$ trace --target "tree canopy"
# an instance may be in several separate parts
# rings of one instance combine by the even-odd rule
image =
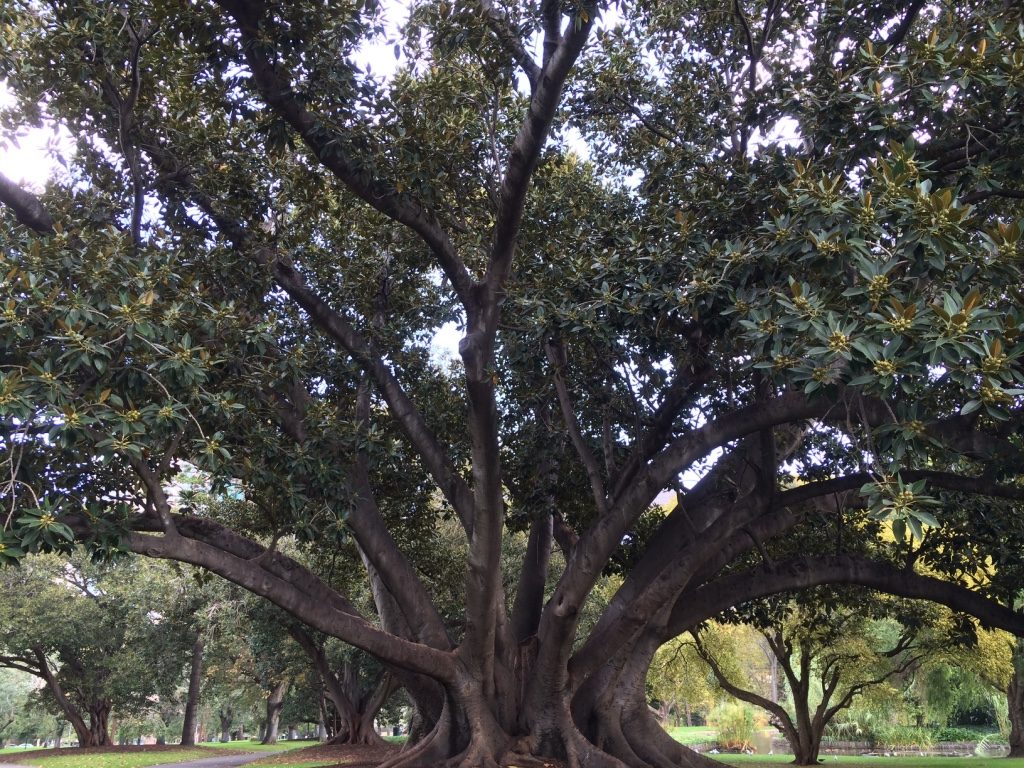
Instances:
[[[159,563],[143,561],[133,567],[93,565],[80,556],[66,562],[51,555],[26,557],[20,568],[0,571],[4,599],[0,611],[0,667],[34,674],[45,686],[50,708],[74,727],[80,746],[104,746],[112,744],[109,723],[112,712],[127,716],[150,712],[159,700],[171,700],[180,679],[186,651],[180,625],[173,620],[175,595],[173,577]]]
[[[491,765],[513,752],[597,765],[697,765],[702,758],[666,740],[645,708],[643,678],[658,645],[733,605],[770,594],[838,581],[941,602],[993,626],[1024,633],[1009,576],[1020,561],[1021,380],[1024,19],[1014,0],[861,3],[851,0],[415,2],[397,34],[371,1],[28,2],[0,9],[0,71],[15,99],[0,115],[4,135],[56,121],[74,136],[65,176],[36,191],[1,177],[0,388],[5,470],[2,560],[85,542],[101,555],[122,548],[202,566],[270,600],[316,630],[365,650],[395,671],[433,730],[397,763]],[[375,619],[277,546],[289,537],[327,556],[351,535],[360,550],[378,611]],[[446,554],[428,545],[437,520],[455,520],[463,535],[461,610],[454,617],[432,598]],[[167,482],[186,463],[210,473],[217,491],[246,501],[231,516],[176,502]],[[610,570],[624,580],[592,625],[579,622],[594,585]],[[503,541],[511,531],[529,532],[513,583],[502,580]],[[461,334],[457,357],[439,361],[430,340],[451,323]],[[394,72],[367,63],[367,45],[396,37]],[[963,555],[940,538],[982,532]],[[680,502],[667,513],[654,500],[674,489]],[[546,589],[554,545],[565,555]]]

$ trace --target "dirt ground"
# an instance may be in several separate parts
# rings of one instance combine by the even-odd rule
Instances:
[[[283,765],[313,761],[332,760],[338,765],[342,765],[346,768],[374,768],[386,759],[398,753],[399,748],[394,746],[381,746],[377,747],[342,745],[326,745],[309,747],[283,753],[268,754],[265,762]],[[252,765],[259,766],[261,761],[257,761]]]
[[[346,768],[375,768],[386,759],[399,753],[399,748],[394,746],[369,747],[365,746],[326,745],[306,748],[286,753],[279,753],[268,757],[267,761],[278,765],[297,764],[309,761],[332,760],[335,766]],[[503,763],[508,768],[527,765],[531,768],[564,768],[564,764],[557,761],[519,760],[511,754]],[[258,761],[250,765],[257,767],[261,764]]]

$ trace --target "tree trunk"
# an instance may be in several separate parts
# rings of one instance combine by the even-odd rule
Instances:
[[[57,728],[54,737],[54,749],[60,749],[62,743],[63,735],[67,725],[65,721],[59,720]]]
[[[110,737],[109,726],[109,718],[111,707],[111,702],[105,699],[94,702],[89,708],[89,728],[91,736],[90,746],[111,746],[113,743]]]
[[[821,745],[822,733],[817,732],[813,727],[806,730],[801,730],[799,741],[794,747],[794,759],[793,764],[801,766],[806,766],[817,765],[819,761],[819,754]]]
[[[266,704],[267,721],[265,734],[261,742],[263,744],[275,744],[277,741],[279,728],[280,716],[289,684],[289,680],[285,679],[277,683],[268,697]]]
[[[226,743],[231,741],[231,727],[234,719],[233,712],[230,708],[227,710],[221,710],[218,715],[221,733],[220,742]]]
[[[40,648],[34,648],[33,652],[37,660],[39,670],[51,693],[54,697],[60,709],[75,731],[80,747],[87,747],[94,746],[92,733],[84,718],[72,702],[68,699],[53,670],[51,669],[44,653]]]
[[[647,670],[660,642],[656,632],[646,632],[610,661],[583,686],[575,698],[573,710],[576,721],[590,741],[627,765],[650,766],[657,768],[719,768],[719,764],[680,744],[667,734],[647,706],[645,686]]]
[[[1010,725],[1009,743],[1010,751],[1008,757],[1024,757],[1024,651],[1019,640],[1014,653],[1014,671],[1007,689],[1007,700]]]
[[[181,741],[181,746],[192,746],[196,745],[197,727],[197,716],[200,699],[202,676],[202,665],[204,650],[204,642],[201,635],[197,635],[193,646],[188,691],[184,714]]]

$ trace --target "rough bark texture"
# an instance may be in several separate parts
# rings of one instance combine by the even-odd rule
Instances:
[[[110,736],[109,718],[112,704],[109,700],[104,699],[93,702],[89,708],[89,729],[91,738],[89,746],[99,747],[104,746],[111,746],[113,742]]]
[[[197,635],[193,645],[190,669],[189,684],[184,712],[181,741],[182,746],[192,746],[196,744],[197,716],[200,699],[202,676],[202,666],[204,650],[204,642],[201,635]]]

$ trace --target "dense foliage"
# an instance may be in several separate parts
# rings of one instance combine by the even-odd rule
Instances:
[[[0,10],[0,70],[16,99],[0,116],[5,133],[56,120],[75,136],[65,176],[37,195],[2,177],[0,364],[5,509],[0,559],[87,542],[100,555],[120,548],[201,565],[271,600],[316,630],[355,645],[393,667],[432,731],[398,762],[493,764],[510,750],[598,765],[697,764],[701,759],[658,736],[644,701],[644,673],[660,643],[750,598],[840,581],[937,601],[1019,633],[1024,620],[1013,608],[1021,550],[1022,259],[1024,20],[1014,1],[863,3],[850,0],[657,1],[415,2],[401,31],[387,32],[377,2],[94,2],[25,0]],[[327,559],[354,538],[374,602],[372,615],[277,546],[291,537]],[[217,492],[246,501],[223,514],[175,500],[166,483],[186,462],[211,474]],[[593,586],[610,570],[624,578],[596,621],[580,624]],[[367,64],[367,45],[395,34],[397,63],[387,77]],[[528,535],[515,581],[502,578],[503,544],[510,530]],[[439,362],[430,341],[446,323],[462,332],[457,358]],[[436,521],[461,529],[463,548],[433,547]],[[443,576],[455,564],[465,575],[455,611]],[[666,489],[680,496],[672,511],[651,510]],[[547,585],[553,545],[565,554]]]

